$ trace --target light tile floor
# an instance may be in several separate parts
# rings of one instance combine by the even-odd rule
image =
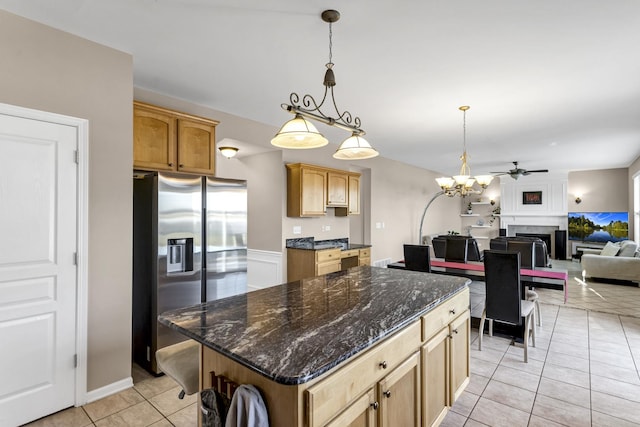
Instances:
[[[167,376],[154,377],[138,366],[133,364],[132,371],[134,387],[113,395],[77,408],[70,408],[28,424],[29,427],[84,427],[88,426],[105,427],[142,427],[146,426],[163,427],[192,427],[197,425],[197,394],[186,396],[181,400],[177,398],[181,388],[177,383]]]
[[[564,304],[562,291],[539,288],[543,322],[537,333],[536,348],[529,348],[530,363],[524,364],[522,346],[512,346],[509,339],[496,336],[483,338],[484,351],[477,351],[477,329],[472,331],[470,384],[444,420],[442,426],[599,426],[640,426],[640,288],[592,281],[582,282],[579,263],[570,261],[554,261],[554,267],[567,268],[570,272],[568,304]],[[142,426],[195,426],[197,417],[196,394],[178,400],[179,386],[167,376],[153,377],[135,365],[133,369],[134,388],[78,408],[71,408],[33,422],[29,427]],[[479,318],[482,308],[483,284],[471,287],[473,316]]]
[[[568,304],[563,304],[562,291],[538,288],[544,324],[537,330],[536,347],[529,350],[529,363],[523,363],[523,350],[521,345],[511,345],[511,340],[503,337],[483,337],[483,351],[477,351],[478,330],[472,330],[471,359],[471,382],[444,420],[442,426],[612,426],[640,426],[640,288],[587,280],[582,281],[579,263],[570,261],[554,261],[554,266],[568,269],[570,273]],[[472,315],[478,316],[482,309],[484,283],[473,283],[472,288]]]

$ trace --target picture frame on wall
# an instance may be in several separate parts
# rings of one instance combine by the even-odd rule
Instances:
[[[542,203],[542,191],[523,191],[522,194],[522,204],[525,205],[541,205]]]

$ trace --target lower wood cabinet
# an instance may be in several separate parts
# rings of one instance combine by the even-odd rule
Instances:
[[[470,328],[470,310],[465,310],[455,318],[447,325],[429,339],[421,348],[423,372],[422,376],[423,386],[423,426],[429,426],[439,425],[447,414],[448,410],[468,385],[470,373],[470,352],[469,348]]]
[[[287,248],[287,281],[293,281],[327,274],[341,270],[341,250],[337,248],[318,250]]]

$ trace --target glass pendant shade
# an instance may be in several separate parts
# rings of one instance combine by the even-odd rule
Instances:
[[[280,130],[271,141],[271,144],[278,147],[292,149],[308,149],[321,147],[328,144],[328,140],[319,132],[315,126],[298,113],[294,118],[284,124]]]
[[[476,180],[480,186],[485,187],[489,185],[492,181],[493,177],[492,175],[479,175],[475,177]]]
[[[439,177],[441,178],[436,178],[436,180],[439,186],[444,189],[448,189],[453,187],[455,182],[451,177]]]
[[[469,175],[456,175],[452,177],[458,185],[465,185],[470,177]]]
[[[360,159],[366,159],[376,157],[379,153],[374,149],[371,146],[363,137],[354,133],[351,137],[347,138],[333,155],[334,158],[343,160]]]

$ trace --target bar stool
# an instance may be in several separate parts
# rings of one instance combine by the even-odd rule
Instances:
[[[186,394],[190,395],[199,391],[199,358],[200,344],[193,340],[187,340],[182,342],[162,348],[156,351],[156,359],[158,368],[168,376],[175,380],[182,388],[178,396],[182,400]]]

